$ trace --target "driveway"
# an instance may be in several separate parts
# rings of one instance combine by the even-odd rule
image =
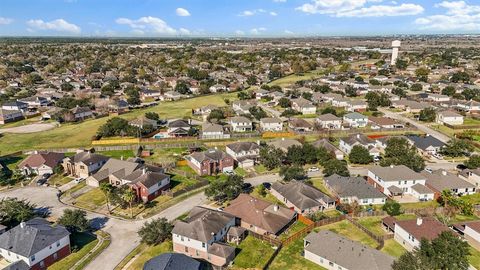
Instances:
[[[413,120],[402,115],[401,114],[392,112],[384,108],[379,108],[379,112],[380,110],[385,116],[405,122],[406,122],[417,128],[422,131],[432,136],[445,143],[447,143],[451,138],[446,135],[431,128],[419,122]]]
[[[26,133],[33,133],[45,131],[55,128],[58,124],[50,123],[39,123],[37,124],[30,124],[22,126],[17,127],[7,128],[0,129],[0,133],[19,133],[17,134]]]

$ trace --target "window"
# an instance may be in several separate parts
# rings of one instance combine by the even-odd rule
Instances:
[[[32,262],[35,261],[35,255],[33,255],[32,257],[31,255],[31,260]]]
[[[45,265],[44,261],[41,261],[40,263],[40,267],[43,268],[45,267]]]
[[[329,262],[330,267],[331,266],[334,266],[334,263],[333,262]]]
[[[413,180],[413,184],[415,184],[416,180]]]
[[[188,247],[185,247],[185,252],[188,253]]]
[[[398,181],[398,184],[401,185],[401,181]]]
[[[407,181],[404,181],[404,184],[407,184]]]
[[[182,243],[184,240],[183,235],[181,238]]]
[[[59,254],[55,253],[53,255],[54,260],[57,260],[58,259],[58,255]]]
[[[202,243],[202,248],[205,248],[206,244],[204,243]]]
[[[57,247],[61,246],[60,245],[60,241],[57,241],[56,244]]]

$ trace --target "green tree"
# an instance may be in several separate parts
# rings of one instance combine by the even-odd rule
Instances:
[[[464,163],[465,166],[470,169],[475,169],[480,167],[480,155],[471,155],[467,161],[465,162]]]
[[[283,108],[289,108],[291,105],[290,99],[286,98],[287,97],[283,97],[279,99],[279,105]]]
[[[111,213],[110,208],[110,198],[113,192],[114,192],[114,188],[110,183],[106,182],[101,182],[100,185],[100,189],[104,195],[105,197],[108,213]]]
[[[74,88],[75,87],[71,84],[67,82],[65,82],[61,84],[60,87],[62,91],[69,92],[73,90]]]
[[[387,107],[391,105],[391,103],[390,99],[388,95],[384,93],[370,92],[368,93],[367,93],[365,97],[366,97],[369,109],[370,110],[377,110],[378,107]]]
[[[349,155],[349,160],[351,163],[358,164],[368,164],[372,162],[373,162],[373,158],[365,147],[359,145],[355,145],[352,149]]]
[[[129,188],[127,188],[122,192],[121,197],[122,200],[129,205],[130,212],[131,216],[132,219],[133,217],[133,209],[132,205],[136,198],[136,195],[133,189]]]
[[[141,239],[141,242],[150,245],[155,245],[159,244],[163,242],[171,237],[171,232],[174,226],[165,218],[159,218],[153,220],[149,222],[145,222],[141,229],[137,232]]]
[[[213,109],[207,117],[207,121],[211,122],[213,119],[216,123],[217,122],[226,118],[224,112],[222,110],[218,109]]]
[[[342,176],[350,176],[350,175],[346,162],[335,159],[329,159],[328,161],[324,162],[324,168],[323,172],[325,177],[335,174]]]
[[[264,185],[260,185],[256,187],[257,192],[260,196],[265,197],[267,194],[266,187]]]
[[[264,110],[260,107],[256,106],[252,106],[254,107],[249,108],[249,111],[252,116],[256,119],[259,120],[268,116]]]
[[[146,112],[145,115],[146,118],[152,120],[158,121],[160,118],[158,113],[154,112]]]
[[[87,215],[86,211],[78,209],[65,209],[62,216],[58,219],[57,223],[63,226],[69,231],[72,233],[77,232],[83,232],[89,229],[89,222],[85,215]]]
[[[294,166],[282,166],[280,170],[279,175],[283,177],[283,180],[288,182],[292,180],[302,180],[306,178],[306,173],[302,167],[297,165],[292,165]]]
[[[349,85],[348,84],[345,88],[345,93],[347,97],[356,97],[357,95],[357,90],[353,87]]]
[[[269,170],[272,170],[278,167],[282,164],[285,155],[283,151],[272,146],[265,146],[260,149],[259,155],[259,159],[262,164]]]
[[[227,179],[216,179],[212,181],[205,191],[205,195],[211,199],[217,202],[222,203],[226,201],[231,200],[237,197],[241,193],[243,188],[244,182],[242,177],[238,175],[229,175]]]
[[[383,206],[382,209],[383,210],[389,214],[387,215],[393,216],[397,216],[401,214],[402,214],[401,205],[397,202],[393,200],[388,199]]]
[[[436,112],[434,108],[428,107],[429,108],[422,109],[420,112],[419,116],[419,120],[425,122],[431,122],[435,121],[436,116]]]
[[[422,157],[418,154],[415,146],[411,146],[405,138],[399,138],[395,137],[387,140],[387,146],[385,149],[385,153],[384,157],[380,163],[381,166],[400,165],[404,165],[417,172],[422,171],[425,167],[425,163]]]
[[[411,85],[410,90],[413,91],[418,92],[423,90],[423,88],[422,84],[418,83],[415,83]]]
[[[444,95],[451,96],[453,96],[456,92],[456,91],[455,87],[451,86],[448,86],[444,88],[441,93]]]
[[[5,198],[0,200],[0,223],[10,228],[15,226],[19,224],[20,222],[29,220],[35,216],[35,212],[36,205],[32,204],[25,200],[20,200],[16,198]]]
[[[444,155],[451,157],[457,157],[466,155],[466,154],[471,152],[475,149],[474,148],[468,141],[459,139],[452,139],[442,148],[441,153]]]

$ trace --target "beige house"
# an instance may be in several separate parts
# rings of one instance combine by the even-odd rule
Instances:
[[[110,158],[102,155],[96,154],[92,151],[83,151],[81,150],[74,155],[75,156],[65,158],[62,163],[65,172],[71,176],[76,177],[86,178],[101,168]]]

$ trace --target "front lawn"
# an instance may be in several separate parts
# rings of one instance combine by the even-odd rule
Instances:
[[[300,238],[288,245],[283,247],[275,258],[268,269],[273,270],[302,270],[306,269],[311,270],[324,270],[326,269],[304,258],[302,254],[304,249],[304,245],[303,238]]]
[[[80,207],[83,208],[94,210],[105,205],[106,205],[106,201],[104,193],[99,189],[101,188],[95,188],[81,195],[75,199],[75,205]]]
[[[480,193],[474,193],[476,194],[469,195],[465,195],[459,198],[462,200],[470,203],[475,205],[476,204],[480,204]]]
[[[134,270],[143,269],[143,265],[149,260],[164,253],[171,252],[173,248],[173,243],[169,240],[157,245],[153,246],[149,246],[145,244],[140,244],[139,248],[140,252],[138,253],[134,259],[127,268],[124,269],[128,270]]]
[[[73,180],[72,178],[68,176],[64,176],[61,174],[54,174],[48,181],[48,183],[53,186],[61,186],[70,182]]]
[[[71,240],[72,253],[66,257],[59,261],[54,264],[47,269],[52,270],[56,270],[73,269],[74,264],[84,257],[88,255],[97,244],[99,240],[93,236],[87,233],[75,233],[70,236]]]
[[[13,156],[13,155],[11,156],[0,156],[0,163],[8,168],[9,170],[14,171],[17,167],[18,164],[25,158],[26,158],[26,155],[17,155]]]
[[[242,268],[249,268],[262,269],[268,260],[272,255],[275,249],[269,244],[251,236],[247,236],[237,247],[237,255],[234,260],[233,264],[235,269]]]
[[[393,239],[387,239],[389,240],[385,240],[384,246],[381,250],[381,251],[390,255],[397,258],[404,254],[404,253],[408,251],[404,248],[397,242]]]

